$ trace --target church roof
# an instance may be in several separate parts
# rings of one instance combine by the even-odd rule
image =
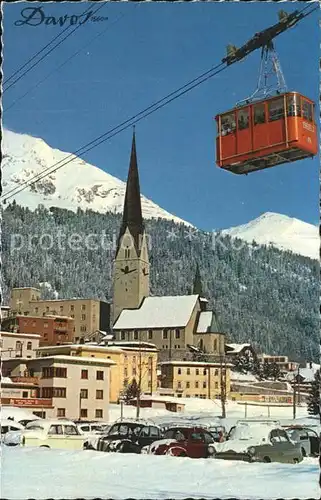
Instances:
[[[196,332],[197,333],[213,333],[220,332],[219,325],[218,326],[216,315],[214,311],[204,311],[200,313],[197,327]]]
[[[114,330],[130,329],[177,328],[186,326],[194,309],[199,297],[198,295],[186,295],[180,296],[146,297],[139,309],[124,309],[121,313],[114,326]]]
[[[134,239],[136,249],[139,253],[140,241],[141,236],[144,232],[144,226],[142,214],[140,190],[139,178],[137,162],[135,132],[133,134],[130,162],[128,174],[124,204],[122,224],[120,230],[118,239],[117,250],[118,252],[121,237],[123,236],[127,228]]]

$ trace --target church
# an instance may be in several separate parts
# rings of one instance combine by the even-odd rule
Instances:
[[[117,343],[126,342],[145,342],[154,344],[159,350],[159,361],[178,360],[191,360],[196,353],[201,351],[210,356],[211,361],[216,361],[225,354],[225,335],[220,330],[215,312],[207,309],[208,302],[202,295],[200,273],[197,265],[192,295],[156,296],[150,296],[150,268],[148,244],[142,213],[135,133],[133,135],[122,222],[118,238],[114,262],[113,291],[113,302],[112,309],[114,337]]]

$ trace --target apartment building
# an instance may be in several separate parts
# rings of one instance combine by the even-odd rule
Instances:
[[[113,345],[104,346],[88,344],[79,344],[42,348],[37,349],[37,357],[41,357],[59,355],[72,356],[111,360],[114,364],[110,372],[109,398],[111,403],[117,403],[126,385],[134,379],[138,382],[141,376],[141,388],[143,393],[150,394],[157,391],[157,357],[158,351],[153,344],[132,345],[127,343],[122,344],[113,343]]]
[[[261,363],[273,363],[277,364],[280,369],[280,371],[285,373],[288,372],[292,372],[298,369],[299,363],[290,361],[289,360],[287,356],[273,355],[268,355],[263,353],[263,354],[258,355],[258,361]]]
[[[0,332],[1,361],[2,360],[19,357],[30,358],[35,357],[36,353],[36,349],[38,348],[41,337],[39,334],[29,334],[9,332]]]
[[[25,380],[35,379],[36,397],[25,398],[16,400],[16,406],[28,408],[44,418],[63,417],[74,419],[80,418],[100,420],[108,420],[109,414],[109,389],[110,369],[115,363],[110,359],[101,359],[75,356],[55,355],[30,359],[24,358],[7,359],[3,363],[3,373],[5,377],[10,377],[12,381],[19,379],[21,384]],[[13,398],[5,398],[2,404],[14,404]]]
[[[57,316],[51,315],[39,317],[37,316],[17,316],[8,318],[2,322],[8,330],[26,334],[32,333],[40,335],[40,346],[53,345],[59,345],[68,342],[72,342],[74,333],[74,319],[67,316]]]
[[[13,288],[11,295],[11,300],[10,304],[12,315],[39,316],[37,317],[50,316],[63,316],[72,318],[74,321],[73,342],[78,342],[86,338],[93,338],[98,331],[108,332],[110,329],[110,305],[106,302],[94,299],[68,299],[46,300],[41,299],[41,294],[40,290],[33,288]]]
[[[221,394],[221,381],[224,385],[224,391],[227,398],[230,392],[230,369],[232,365],[225,363],[198,362],[188,361],[167,361],[159,364],[161,371],[161,387],[165,389],[173,389],[176,397],[196,397],[206,399],[210,399],[219,398]]]

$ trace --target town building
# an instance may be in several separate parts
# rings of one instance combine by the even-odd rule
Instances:
[[[40,346],[53,345],[59,345],[73,340],[74,334],[74,319],[67,316],[62,316],[48,315],[40,317],[31,315],[25,316],[16,315],[18,316],[10,317],[3,321],[3,325],[7,330],[22,333],[24,334],[35,333],[40,335]]]
[[[39,346],[41,336],[37,334],[30,334],[18,333],[2,331],[0,334],[1,361],[12,358],[16,358],[21,357],[30,358],[35,357],[36,350]]]
[[[50,356],[31,358],[13,358],[2,361],[2,377],[9,377],[13,382],[29,384],[33,381],[32,388],[28,388],[33,392],[27,395],[27,391],[19,398],[13,398],[9,395],[1,396],[1,403],[5,405],[25,407],[44,418],[63,417],[71,419],[84,418],[82,419],[108,420],[109,412],[109,390],[110,368],[116,364],[110,359],[101,359],[79,356],[54,355]],[[5,386],[10,391],[11,387]]]
[[[243,356],[257,360],[258,359],[257,354],[253,346],[249,343],[226,343],[225,348],[226,355],[231,362],[232,362],[238,358]]]
[[[285,374],[286,373],[295,371],[299,367],[299,363],[290,361],[289,360],[287,356],[273,355],[268,355],[263,353],[258,355],[258,361],[263,364],[265,363],[276,364],[279,368],[281,372]]]
[[[142,214],[135,137],[135,133],[133,138],[124,204],[123,217],[118,239],[114,265],[113,304],[113,332],[117,341],[129,341],[152,342],[159,350],[159,361],[173,360],[192,359],[190,346],[196,346],[202,351],[212,355],[211,362],[225,356],[225,336],[218,324],[214,311],[207,311],[207,300],[200,295],[201,289],[199,267],[196,268],[193,293],[189,295],[177,296],[150,296],[150,265],[148,251],[148,238],[146,233]]]
[[[30,287],[28,288],[14,288],[11,293],[11,298],[10,305],[11,311],[10,315],[15,316],[19,315],[44,317],[42,316],[66,316],[74,319],[74,324],[73,341],[78,342],[85,339],[92,339],[101,331],[105,333],[110,331],[110,305],[106,302],[94,299],[81,299],[83,298],[69,299],[41,300],[41,290]]]
[[[143,393],[147,394],[151,394],[157,390],[157,357],[158,351],[154,344],[147,343],[135,344],[126,343],[113,343],[109,345],[85,344],[79,344],[40,348],[36,351],[38,357],[61,355],[111,360],[114,364],[110,373],[109,396],[110,402],[117,403],[128,385],[135,379],[140,386]]]
[[[205,399],[219,399],[222,395],[228,399],[230,391],[230,371],[231,365],[226,363],[201,362],[185,361],[168,361],[159,363],[162,374],[162,388],[173,389],[175,397],[195,397]]]

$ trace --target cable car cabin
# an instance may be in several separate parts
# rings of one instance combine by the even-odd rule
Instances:
[[[216,139],[216,147],[217,155],[216,162],[219,167],[237,174],[243,174],[314,156],[318,153],[317,128],[314,118],[314,104],[311,100],[296,92],[288,92],[271,98],[251,103],[216,116],[218,135]]]

